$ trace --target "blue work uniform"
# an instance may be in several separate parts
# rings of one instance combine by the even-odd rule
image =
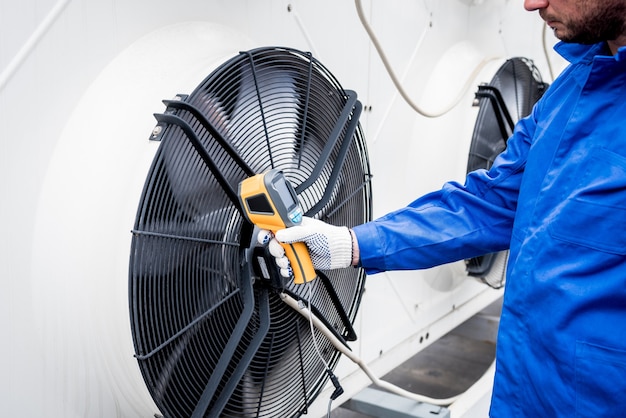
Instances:
[[[559,43],[555,49],[571,63],[550,87],[528,116],[518,123],[505,151],[498,157],[490,170],[479,170],[468,174],[464,185],[452,182],[398,210],[372,222],[354,228],[360,247],[361,263],[368,273],[392,270],[419,269],[510,248],[504,303],[497,343],[496,373],[490,415],[499,418],[532,417],[609,417],[626,416],[626,46],[613,57],[605,44],[585,45]]]

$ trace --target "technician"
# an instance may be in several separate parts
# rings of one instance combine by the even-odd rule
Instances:
[[[503,309],[497,343],[496,372],[490,413],[491,417],[626,417],[626,46],[626,0],[525,0],[524,5],[528,11],[537,10],[560,41],[555,48],[570,63],[535,106],[531,114],[518,122],[506,150],[498,157],[490,170],[478,170],[468,174],[464,185],[452,182],[377,220],[352,228],[334,226],[308,218],[302,226],[277,231],[276,238],[285,243],[303,241],[308,245],[316,269],[342,268],[359,264],[370,274],[390,270],[420,269],[510,248]],[[278,265],[288,269],[287,260],[276,253]]]

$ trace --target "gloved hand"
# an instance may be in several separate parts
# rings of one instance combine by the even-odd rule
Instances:
[[[308,217],[304,217],[300,225],[276,231],[276,237],[272,239],[270,231],[260,231],[258,238],[259,242],[264,243],[269,242],[270,253],[276,258],[277,265],[281,268],[281,273],[285,278],[291,275],[290,266],[284,251],[278,241],[285,243],[303,242],[307,245],[315,270],[326,270],[344,268],[350,266],[353,260],[353,245],[352,234],[346,226],[336,226]]]

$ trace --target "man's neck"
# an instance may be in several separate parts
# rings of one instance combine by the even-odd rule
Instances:
[[[626,45],[626,35],[623,35],[614,40],[608,41],[607,40],[607,44],[612,54],[614,55],[616,54],[618,49],[621,47]]]

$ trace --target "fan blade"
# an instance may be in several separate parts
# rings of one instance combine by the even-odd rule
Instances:
[[[252,176],[256,174],[241,157],[238,151],[233,148],[231,143],[225,138],[197,107],[183,100],[163,100],[163,103],[169,108],[181,110],[184,110],[192,114],[211,135],[227,153],[232,159],[242,170],[247,176]]]
[[[346,91],[346,102],[342,111],[335,123],[333,130],[327,141],[323,150],[309,178],[296,187],[296,193],[300,193],[316,181],[322,169],[326,164],[333,148],[335,147],[345,125],[350,121],[348,131],[344,137],[346,140],[351,139],[357,126],[362,107],[358,101],[356,93],[352,91]]]
[[[238,208],[240,212],[242,211],[238,197],[236,192],[224,175],[217,164],[213,160],[190,125],[180,117],[170,114],[156,114],[154,115],[158,122],[175,125],[182,129],[191,143],[192,143],[198,153],[209,168],[234,206]]]
[[[336,160],[334,163],[330,178],[326,187],[323,195],[319,201],[304,214],[307,216],[312,216],[322,210],[329,202],[334,191],[339,174],[343,169],[344,161],[352,140],[355,131],[358,125],[358,121],[362,108],[361,103],[357,101],[355,105],[349,125]]]

